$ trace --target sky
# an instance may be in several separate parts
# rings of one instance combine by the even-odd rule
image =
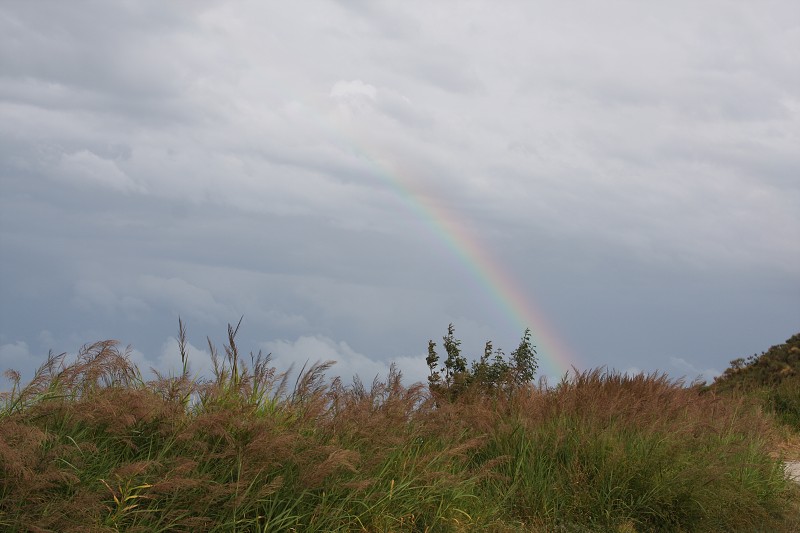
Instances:
[[[800,331],[800,5],[795,0],[634,2],[494,1],[116,1],[6,0],[0,8],[0,369],[17,368],[27,380],[49,352],[74,354],[84,343],[117,338],[142,368],[177,369],[178,316],[187,326],[191,366],[200,376],[209,370],[207,337],[221,348],[228,324],[242,320],[238,338],[240,350],[269,353],[280,370],[317,360],[338,360],[331,373],[370,380],[395,361],[409,382],[426,379],[427,340],[441,341],[451,322],[468,357],[480,356],[488,339],[508,354],[529,326],[538,351],[541,375],[557,378],[573,367],[668,373],[672,377],[712,379],[735,358],[758,353]]]

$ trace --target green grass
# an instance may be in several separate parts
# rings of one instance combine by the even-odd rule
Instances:
[[[0,399],[0,529],[46,531],[615,531],[800,531],[798,488],[784,479],[780,461],[771,456],[777,433],[773,418],[747,397],[721,396],[656,375],[631,377],[598,371],[587,372],[553,387],[522,387],[509,394],[466,393],[453,402],[436,401],[422,385],[405,387],[396,371],[366,387],[326,379],[327,363],[307,367],[293,386],[270,366],[268,357],[252,356],[248,365],[238,353],[231,328],[224,356],[213,351],[216,373],[208,383],[192,380],[185,364],[182,375],[146,382],[115,342],[104,342],[85,347],[74,364],[65,364],[62,357],[51,357],[26,387],[11,373],[15,386]]]
[[[759,355],[734,359],[722,375],[717,377],[707,389],[718,393],[743,394],[758,398],[762,405],[782,423],[796,432],[800,432],[800,334],[796,334],[781,344],[775,345]]]

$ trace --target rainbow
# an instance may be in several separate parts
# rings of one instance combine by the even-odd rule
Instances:
[[[508,318],[521,335],[526,328],[530,328],[533,342],[536,348],[540,363],[539,375],[558,378],[571,371],[574,367],[579,369],[583,367],[542,312],[525,297],[526,291],[502,266],[466,227],[469,227],[414,183],[412,179],[403,179],[400,172],[392,172],[375,156],[366,147],[366,143],[356,141],[356,137],[331,124],[326,124],[322,114],[316,113],[313,118],[339,147],[365,161],[376,171],[377,177],[387,184],[413,213],[424,222],[458,259],[461,264],[480,285],[487,295]],[[347,143],[341,141],[347,139]]]
[[[530,328],[541,366],[539,375],[559,377],[579,366],[573,353],[560,337],[541,311],[525,298],[526,291],[518,283],[489,252],[486,246],[482,245],[464,222],[460,220],[428,194],[413,186],[411,180],[401,178],[399,173],[390,171],[374,157],[364,151],[362,145],[352,148],[376,170],[378,177],[393,189],[409,209],[416,214],[451,251],[478,282],[484,291],[512,322],[521,335],[525,328]]]

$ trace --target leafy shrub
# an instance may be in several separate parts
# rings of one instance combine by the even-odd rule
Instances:
[[[468,368],[466,358],[461,351],[461,341],[455,337],[453,324],[449,324],[447,334],[443,338],[443,346],[447,355],[443,364],[439,365],[440,360],[436,350],[436,343],[431,339],[428,344],[428,354],[426,361],[430,371],[428,382],[431,393],[440,400],[453,401],[469,390],[473,393],[495,395],[499,393],[511,394],[515,390],[530,384],[534,378],[538,367],[537,352],[532,342],[530,329],[526,329],[517,348],[510,355],[508,360],[500,349],[493,351],[493,345],[491,341],[486,342],[483,355]]]

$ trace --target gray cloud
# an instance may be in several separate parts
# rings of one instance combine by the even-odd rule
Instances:
[[[479,353],[487,337],[510,350],[520,336],[502,301],[462,255],[467,241],[514,276],[512,283],[586,364],[649,369],[677,357],[695,368],[723,368],[731,358],[763,349],[794,333],[800,318],[800,234],[797,139],[800,134],[800,75],[795,67],[800,42],[791,25],[799,13],[794,2],[775,0],[766,7],[722,2],[638,6],[615,2],[580,8],[560,2],[452,5],[424,3],[322,2],[274,7],[258,2],[7,3],[0,10],[0,240],[4,259],[0,266],[0,340],[23,361],[33,361],[42,330],[54,350],[69,350],[102,336],[134,343],[144,359],[159,361],[179,314],[189,321],[196,346],[244,314],[243,343],[258,346],[284,338],[286,351],[308,338],[346,358],[348,370],[384,368],[390,359],[414,358],[454,320],[470,351]],[[444,220],[461,235],[442,234]]]

